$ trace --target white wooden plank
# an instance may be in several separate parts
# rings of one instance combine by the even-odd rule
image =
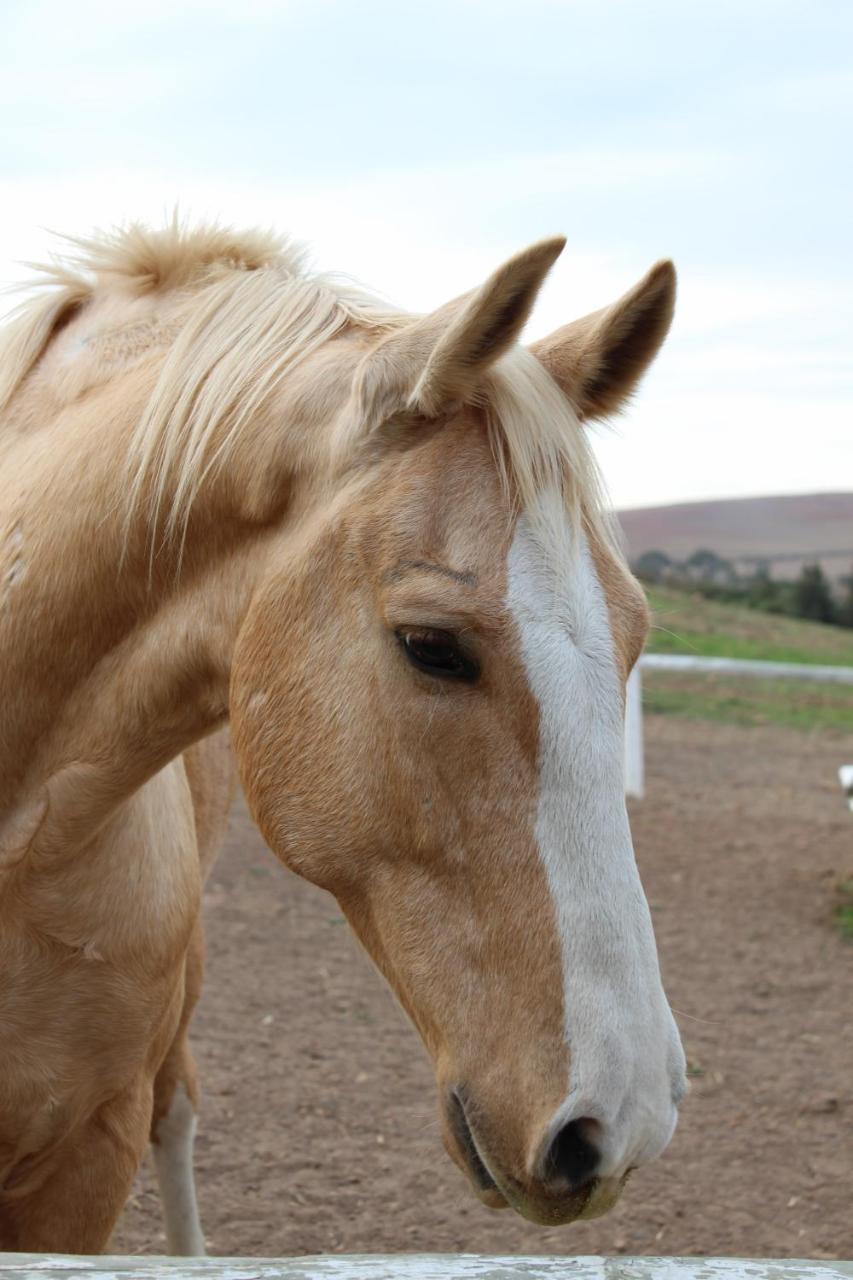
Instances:
[[[281,1259],[114,1257],[83,1258],[48,1255],[0,1254],[0,1274],[20,1280],[260,1280],[852,1280],[853,1262],[717,1258],[595,1257],[512,1257],[469,1255],[353,1255]]]

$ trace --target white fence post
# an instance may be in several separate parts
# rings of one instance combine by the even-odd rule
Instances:
[[[853,812],[853,764],[847,764],[839,767],[839,779],[843,789],[848,799],[849,807]]]
[[[747,659],[710,658],[701,656],[645,653],[635,667],[627,684],[625,718],[625,795],[642,798],[644,793],[644,773],[641,668],[686,673],[702,673],[753,678],[807,680],[824,683],[853,685],[853,666],[806,665]],[[853,810],[853,765],[839,769],[839,776]]]
[[[625,795],[641,799],[644,793],[644,763],[642,701],[642,684],[639,663],[634,668],[627,682],[625,716]]]

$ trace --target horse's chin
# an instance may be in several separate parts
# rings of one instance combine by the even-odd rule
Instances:
[[[496,1188],[488,1189],[482,1189],[475,1186],[475,1192],[480,1201],[489,1208],[498,1211],[510,1208],[509,1202],[500,1190]]]
[[[620,1198],[626,1179],[597,1179],[587,1187],[561,1199],[534,1200],[523,1196],[515,1197],[511,1201],[497,1188],[488,1189],[476,1188],[476,1194],[483,1204],[494,1210],[512,1208],[528,1221],[544,1226],[568,1225],[573,1222],[601,1217],[612,1209]]]

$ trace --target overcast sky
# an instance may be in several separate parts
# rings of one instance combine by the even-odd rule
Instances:
[[[680,273],[680,298],[673,335],[628,415],[596,435],[613,500],[620,506],[748,494],[853,489],[853,3],[849,0],[454,0],[229,0],[109,0],[5,0],[0,9],[0,278],[21,279],[19,260],[44,257],[51,241],[45,227],[74,233],[132,218],[159,219],[177,203],[187,214],[277,226],[312,244],[317,265],[347,271],[407,308],[424,310],[477,283],[500,260],[533,239],[561,231],[569,240],[529,328],[532,337],[615,298],[661,256],[673,256]]]

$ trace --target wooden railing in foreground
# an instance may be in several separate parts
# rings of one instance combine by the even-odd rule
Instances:
[[[0,1275],[18,1280],[132,1280],[352,1280],[852,1280],[853,1263],[800,1260],[756,1260],[728,1258],[606,1257],[547,1257],[460,1255],[345,1255],[280,1259],[252,1258],[79,1257],[48,1255],[0,1254]]]
[[[853,666],[835,666],[785,663],[755,660],[703,657],[701,655],[643,654],[628,682],[625,724],[625,791],[628,796],[642,798],[644,791],[644,760],[641,670],[662,670],[676,672],[768,679],[804,680],[827,684],[853,684]]]

